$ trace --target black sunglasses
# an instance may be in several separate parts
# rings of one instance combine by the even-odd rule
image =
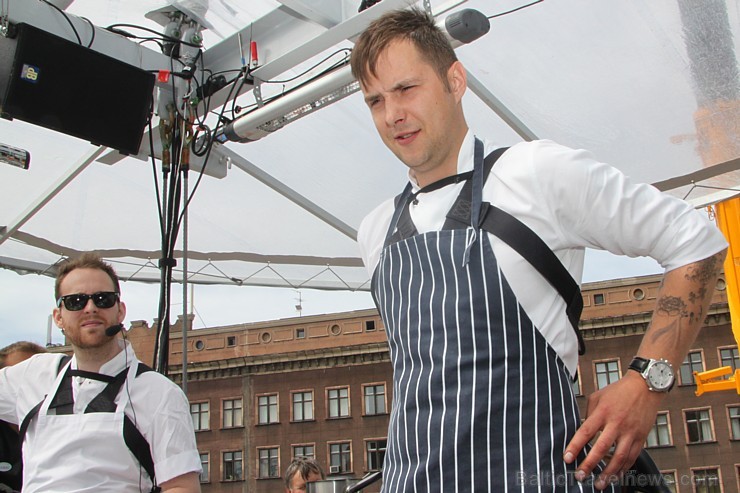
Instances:
[[[102,309],[112,308],[119,299],[119,293],[115,292],[98,292],[90,295],[81,293],[62,296],[57,300],[57,307],[60,307],[63,302],[65,308],[70,311],[78,311],[84,309],[90,299],[92,299],[95,306]]]

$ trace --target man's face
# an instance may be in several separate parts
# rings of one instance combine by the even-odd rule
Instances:
[[[64,330],[69,341],[74,347],[84,349],[99,348],[111,343],[115,337],[105,335],[105,328],[121,323],[125,317],[125,305],[119,301],[109,308],[99,308],[89,299],[84,308],[78,311],[71,311],[66,308],[63,303],[55,309],[53,314],[56,325]],[[104,271],[98,269],[81,268],[70,271],[63,279],[59,291],[61,296],[76,294],[90,294],[115,291],[114,283]]]
[[[414,45],[408,41],[393,41],[379,57],[375,75],[370,74],[368,79],[361,87],[380,137],[389,149],[410,168],[420,186],[424,186],[437,180],[456,173],[459,148],[467,130],[460,102],[466,87],[465,71],[459,62],[455,62],[447,72],[448,88],[433,67],[423,59]]]
[[[295,493],[304,492],[308,489],[306,483],[321,480],[320,475],[314,472],[310,472],[308,476],[308,481],[304,480],[299,471],[297,471],[293,476],[290,483],[290,488],[286,489],[286,493]]]

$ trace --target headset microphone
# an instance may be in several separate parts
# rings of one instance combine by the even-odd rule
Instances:
[[[123,324],[117,324],[109,327],[105,329],[105,334],[110,337],[114,336],[124,329]]]

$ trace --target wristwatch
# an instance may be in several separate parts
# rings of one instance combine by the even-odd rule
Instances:
[[[667,392],[671,390],[675,383],[675,375],[672,366],[669,361],[662,359],[646,359],[641,357],[635,356],[628,368],[635,371],[643,377],[650,391],[659,392]]]

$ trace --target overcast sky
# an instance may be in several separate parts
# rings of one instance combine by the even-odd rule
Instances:
[[[325,314],[370,308],[374,306],[370,294],[366,292],[347,292],[248,287],[218,286],[195,286],[194,291],[195,329],[242,323],[320,314]],[[47,328],[50,322],[49,316],[53,308],[53,279],[33,274],[22,276],[8,270],[0,269],[0,347],[21,340],[29,340],[43,345],[47,344]],[[587,251],[584,282],[654,274],[662,271],[652,259],[632,259],[614,256],[605,252]],[[144,320],[151,325],[156,316],[159,297],[159,286],[133,282],[122,283],[122,298],[127,306],[126,327],[134,320]],[[182,286],[174,283],[172,291],[172,324],[182,313]],[[63,337],[54,325],[51,330],[51,343],[63,343]],[[299,303],[302,307],[300,314],[295,308]]]

